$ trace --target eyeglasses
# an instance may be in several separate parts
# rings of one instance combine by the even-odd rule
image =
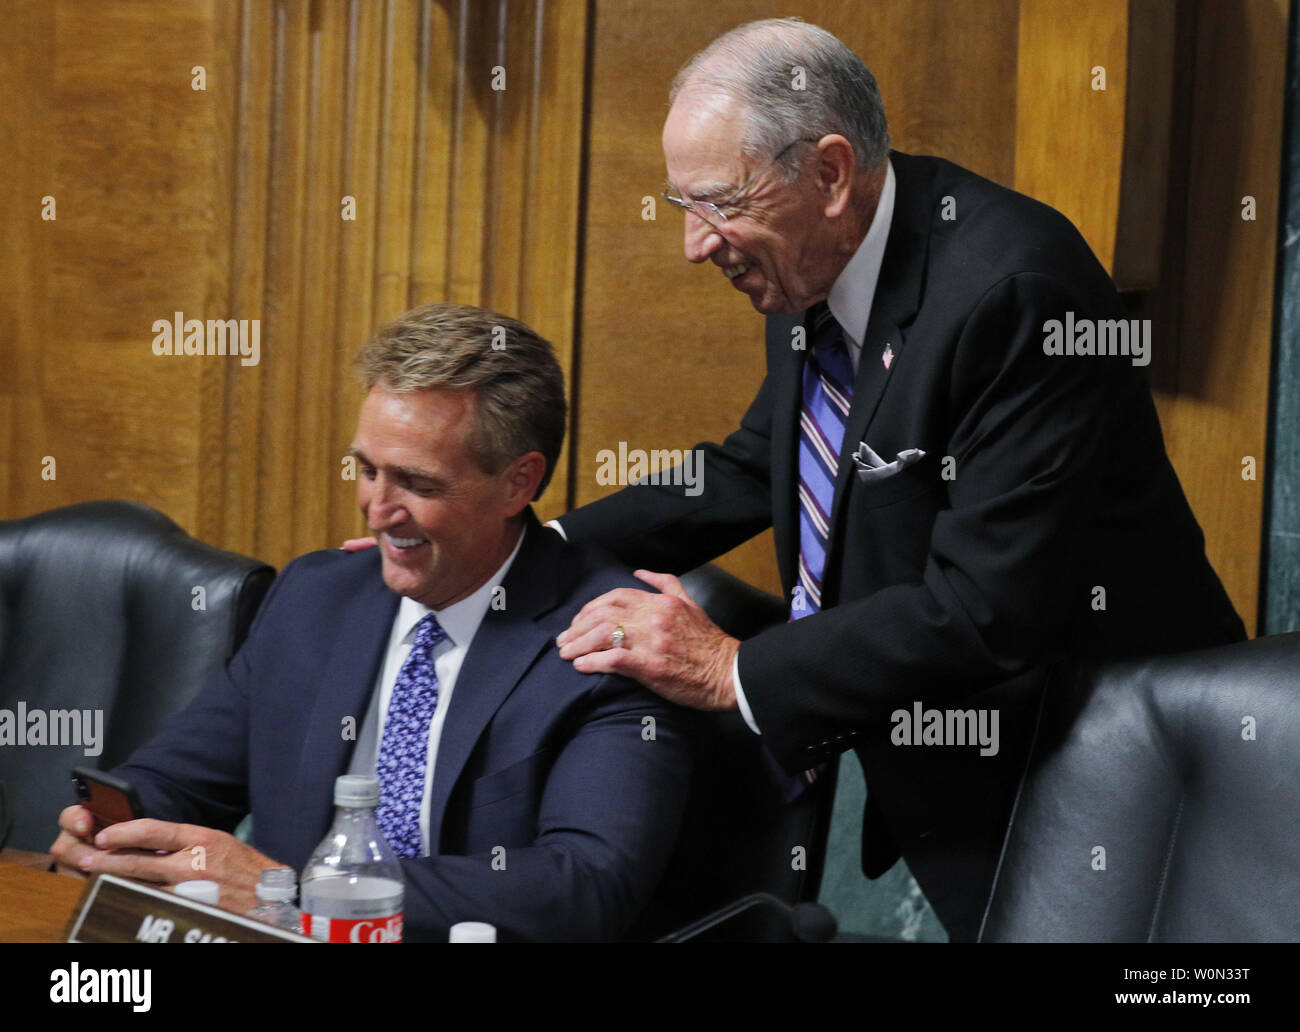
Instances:
[[[816,143],[818,138],[807,137],[797,139],[785,146],[777,155],[733,193],[729,199],[719,203],[697,200],[689,200],[680,195],[670,183],[666,183],[661,195],[666,201],[685,212],[690,212],[712,225],[716,226],[729,220],[725,209],[731,209],[734,216],[745,194],[757,180],[799,143]]]

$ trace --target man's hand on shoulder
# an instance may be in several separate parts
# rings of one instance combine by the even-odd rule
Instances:
[[[634,575],[662,592],[654,593],[632,589],[615,589],[587,603],[557,640],[562,658],[573,661],[575,669],[585,673],[611,673],[630,677],[670,701],[701,711],[736,710],[733,671],[734,659],[740,643],[717,627],[690,597],[675,576],[638,569]]]
[[[107,873],[168,886],[193,879],[210,879],[221,885],[221,907],[242,914],[256,905],[255,888],[263,868],[286,866],[264,855],[227,833],[204,827],[142,818],[112,825],[89,838],[89,812],[77,805],[65,809],[60,816],[61,834],[50,849],[62,869],[73,869],[84,874]]]

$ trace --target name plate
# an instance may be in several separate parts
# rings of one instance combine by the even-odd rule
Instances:
[[[107,874],[99,874],[84,890],[67,928],[65,941],[83,943],[169,942],[315,942],[313,939],[167,892]]]

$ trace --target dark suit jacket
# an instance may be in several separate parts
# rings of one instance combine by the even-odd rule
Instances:
[[[487,611],[462,665],[441,737],[432,786],[430,857],[406,860],[405,938],[445,940],[450,924],[467,919],[492,922],[504,939],[611,939],[620,935],[646,902],[667,862],[688,788],[689,756],[682,721],[688,716],[624,678],[581,674],[559,656],[553,641],[587,600],[616,587],[641,585],[619,568],[541,527],[529,511],[525,540],[504,582],[505,608]],[[135,783],[149,816],[229,830],[251,809],[255,846],[270,857],[300,870],[331,824],[334,779],[347,771],[354,740],[343,737],[345,717],[360,726],[379,672],[399,598],[382,581],[378,549],[352,554],[336,551],[310,553],[289,564],[275,581],[241,650],[183,713],[115,772]],[[492,850],[505,846],[505,870],[492,869]]]
[[[876,877],[902,852],[953,938],[974,938],[1046,674],[1054,660],[1174,651],[1241,639],[1245,631],[1204,554],[1204,539],[1168,460],[1145,377],[1128,357],[1048,356],[1043,347],[1047,320],[1125,318],[1115,287],[1072,225],[1060,213],[942,160],[894,153],[895,209],[872,310],[857,375],[834,500],[821,614],[770,630],[741,645],[740,680],[768,748],[791,770],[809,767],[851,747],[859,753],[869,789],[862,865]],[[562,517],[570,540],[597,540],[631,565],[679,573],[714,557],[772,525],[787,599],[795,584],[798,551],[797,448],[803,352],[791,346],[803,314],[767,319],[767,376],[739,427],[722,445],[704,444],[703,492],[691,498],[680,488],[635,486]],[[971,748],[892,745],[890,714],[919,700],[925,707],[998,709],[1001,743],[996,757]],[[925,459],[882,481],[859,481],[850,455],[861,440],[888,461],[907,448],[924,449]],[[945,197],[955,205],[955,220],[943,219]],[[895,355],[888,370],[881,359],[887,344]]]

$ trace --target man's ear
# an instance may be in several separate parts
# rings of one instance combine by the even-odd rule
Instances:
[[[817,188],[822,192],[824,214],[829,218],[836,218],[842,215],[849,204],[853,179],[858,164],[852,146],[846,138],[838,134],[829,134],[818,141],[818,152],[815,172]]]
[[[506,518],[512,517],[520,512],[533,501],[546,471],[546,459],[540,452],[532,451],[520,456],[511,462],[503,472],[506,486]]]

